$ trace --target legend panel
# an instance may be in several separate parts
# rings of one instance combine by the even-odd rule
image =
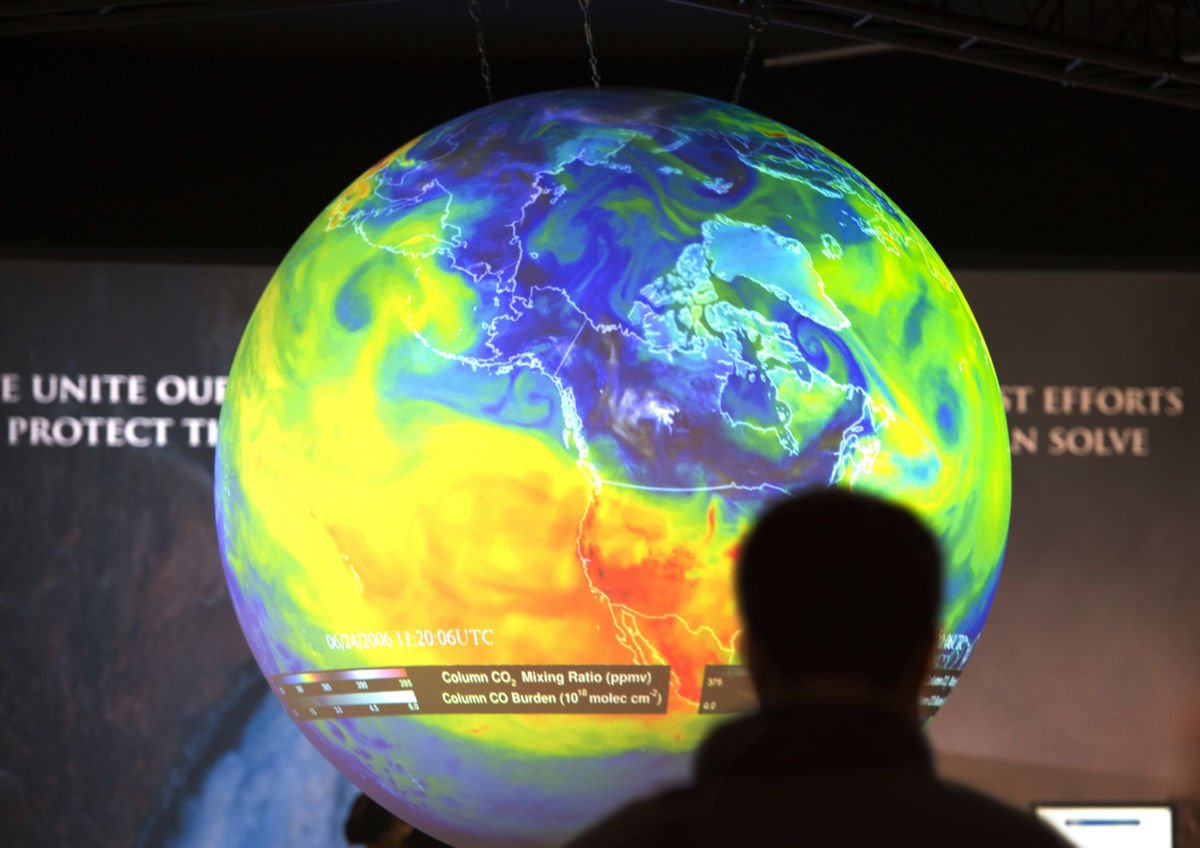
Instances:
[[[757,708],[757,699],[746,667],[741,665],[706,665],[703,678],[698,713],[705,714],[738,713],[749,712]]]
[[[272,683],[278,695],[296,720],[427,714],[506,714],[529,713],[586,714],[663,714],[668,710],[670,666],[624,665],[504,665],[500,666],[411,666],[293,673],[273,676]]]

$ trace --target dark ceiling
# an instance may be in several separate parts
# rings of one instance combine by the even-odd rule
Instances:
[[[402,63],[428,59],[474,61],[478,54],[468,0],[347,0],[327,2],[172,2],[153,4],[112,4],[118,9],[107,13],[88,9],[99,4],[41,2],[0,4],[0,28],[35,33],[34,43],[115,49],[143,49],[179,53],[368,60]],[[589,11],[594,30],[604,37],[597,46],[600,56],[707,55],[734,53],[744,48],[748,22],[710,10],[666,0],[591,0]],[[478,0],[488,53],[495,58],[541,59],[578,57],[585,48],[582,9],[576,0]],[[845,40],[768,28],[760,43],[771,56],[797,44],[852,43]],[[32,11],[49,6],[82,7],[78,14],[37,14],[4,20],[4,6],[23,5]]]
[[[0,173],[6,201],[0,211],[0,243],[8,254],[112,253],[133,256],[277,260],[310,219],[362,169],[417,133],[486,102],[468,0],[298,4],[196,3],[118,4],[156,20],[118,25],[93,11],[14,18],[12,11],[54,11],[45,3],[0,3],[0,23],[38,32],[0,37],[0,70],[6,79]],[[775,24],[763,31],[746,83],[744,104],[805,132],[858,166],[906,210],[951,263],[1200,267],[1200,112],[970,66],[886,47],[844,58],[829,52],[861,43]],[[731,96],[749,31],[746,18],[659,0],[591,0],[595,47],[603,84],[671,87],[722,98]],[[547,88],[590,84],[580,6],[576,0],[480,0],[487,52],[498,99]],[[802,64],[765,68],[758,59],[798,55]],[[233,14],[208,17],[216,6]]]

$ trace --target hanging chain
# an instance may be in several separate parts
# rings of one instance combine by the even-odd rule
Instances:
[[[769,22],[770,0],[756,0],[754,7],[749,17],[749,35],[746,48],[731,100],[732,104],[738,104],[742,95],[745,81],[758,36],[767,28]]]
[[[590,16],[590,0],[578,0],[581,9],[584,17],[584,31],[588,49],[591,78],[594,88],[599,89],[600,85],[600,79]]]
[[[476,43],[480,59],[480,71],[489,104],[494,102],[492,86],[491,69],[486,52],[482,22],[479,4],[479,0],[467,0],[468,8],[475,27]]]

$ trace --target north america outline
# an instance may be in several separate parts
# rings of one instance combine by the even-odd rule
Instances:
[[[284,259],[255,310],[231,370],[217,446],[217,527],[231,595],[248,642],[264,674],[373,666],[590,663],[670,666],[669,705],[664,715],[422,715],[297,722],[303,732],[345,775],[404,818],[455,845],[554,844],[628,798],[683,778],[690,753],[719,718],[697,714],[703,669],[737,662],[738,621],[730,580],[739,538],[766,504],[789,491],[832,484],[876,492],[911,505],[938,535],[948,559],[942,627],[957,675],[978,638],[999,578],[1010,509],[1009,447],[999,386],[978,326],[948,270],[912,222],[858,171],[800,133],[741,107],[679,92],[607,89],[541,93],[487,106],[422,135],[369,169],[320,214]],[[332,651],[329,633],[398,631],[488,629],[492,644],[373,644]]]

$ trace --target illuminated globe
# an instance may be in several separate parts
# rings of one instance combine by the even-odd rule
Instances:
[[[536,94],[482,108],[413,140],[362,175],[318,217],[289,252],[259,302],[234,361],[220,424],[215,502],[229,588],[248,643],[279,699],[312,743],[350,779],[406,820],[456,845],[557,844],[617,804],[686,775],[694,746],[730,711],[748,706],[735,655],[738,626],[730,578],[740,536],[771,499],[807,486],[843,485],[882,493],[915,507],[940,537],[948,558],[941,666],[926,693],[926,714],[939,707],[979,636],[999,575],[1009,516],[1010,474],[1002,396],[982,337],[951,274],[909,219],[856,170],[802,134],[743,108],[691,95],[656,91],[587,90]]]

